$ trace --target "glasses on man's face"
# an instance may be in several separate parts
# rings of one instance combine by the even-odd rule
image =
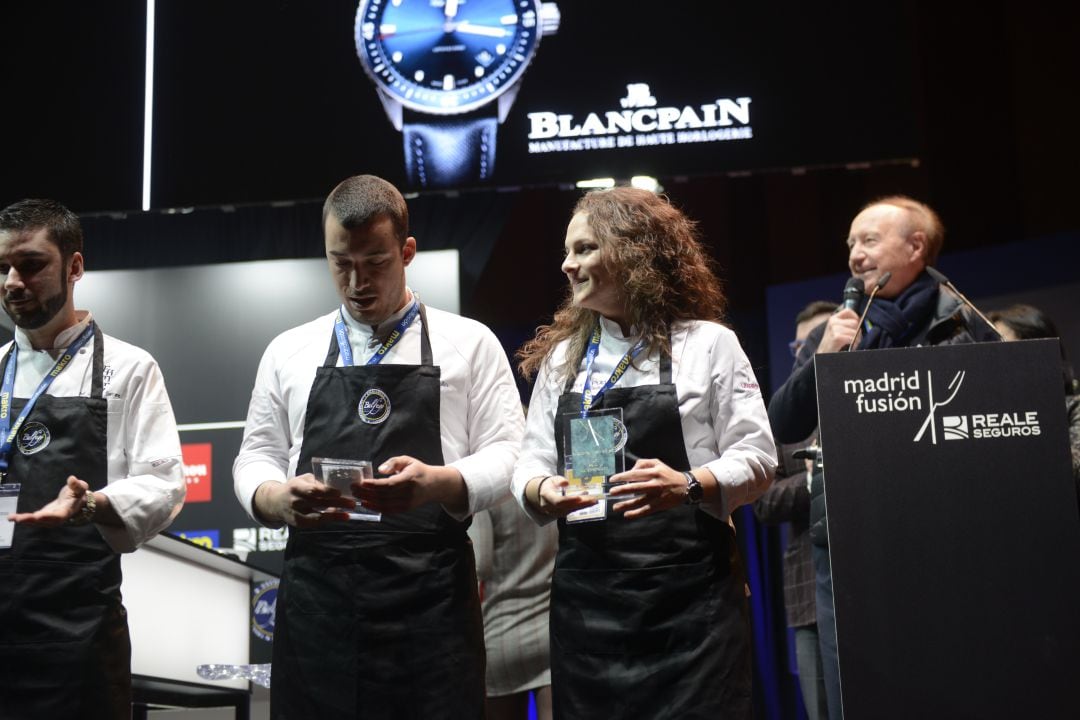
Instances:
[[[797,339],[788,343],[789,349],[793,357],[797,357],[800,350],[805,344],[805,339]]]

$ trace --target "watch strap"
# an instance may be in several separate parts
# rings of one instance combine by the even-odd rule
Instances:
[[[701,503],[704,495],[704,489],[699,480],[689,471],[683,471],[683,474],[687,480],[687,489],[686,504],[691,505],[696,505]]]
[[[68,523],[72,525],[84,525],[93,522],[96,514],[96,500],[93,489],[87,491],[83,498],[84,501],[78,512],[69,519]]]
[[[459,118],[449,117],[433,122],[404,122],[403,131],[405,165],[408,181],[411,186],[426,189],[468,185],[489,180],[494,170],[498,121],[494,116]]]

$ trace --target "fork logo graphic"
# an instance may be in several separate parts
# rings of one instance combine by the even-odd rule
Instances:
[[[950,393],[946,399],[940,402],[935,402],[932,377],[931,373],[927,370],[927,386],[929,410],[925,420],[914,437],[914,442],[920,442],[929,428],[932,445],[937,445],[936,418],[936,411],[952,402],[956,396],[963,382],[966,372],[962,370],[955,374],[947,389]]]

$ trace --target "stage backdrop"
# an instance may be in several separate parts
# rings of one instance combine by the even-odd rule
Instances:
[[[467,0],[275,0],[154,0],[153,35],[147,36],[147,0],[118,0],[108,3],[4,3],[0,25],[8,29],[3,66],[9,94],[28,110],[6,116],[5,171],[0,180],[0,206],[21,197],[59,197],[79,212],[133,210],[143,206],[144,146],[150,144],[150,207],[170,208],[316,198],[341,177],[368,171],[413,188],[514,186],[573,182],[582,178],[644,174],[664,177],[895,160],[922,156],[920,40],[911,3],[756,4],[609,0]],[[450,159],[439,149],[445,143],[465,151]],[[43,52],[42,37],[64,52]],[[378,86],[397,100],[381,102]]]

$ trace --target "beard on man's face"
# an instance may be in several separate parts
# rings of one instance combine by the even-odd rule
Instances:
[[[67,302],[68,293],[67,273],[65,269],[61,274],[60,290],[42,301],[31,303],[30,307],[16,311],[11,309],[8,304],[12,300],[18,300],[23,297],[19,295],[13,296],[9,293],[5,298],[3,304],[4,311],[18,327],[27,330],[33,330],[42,327],[54,318]]]

